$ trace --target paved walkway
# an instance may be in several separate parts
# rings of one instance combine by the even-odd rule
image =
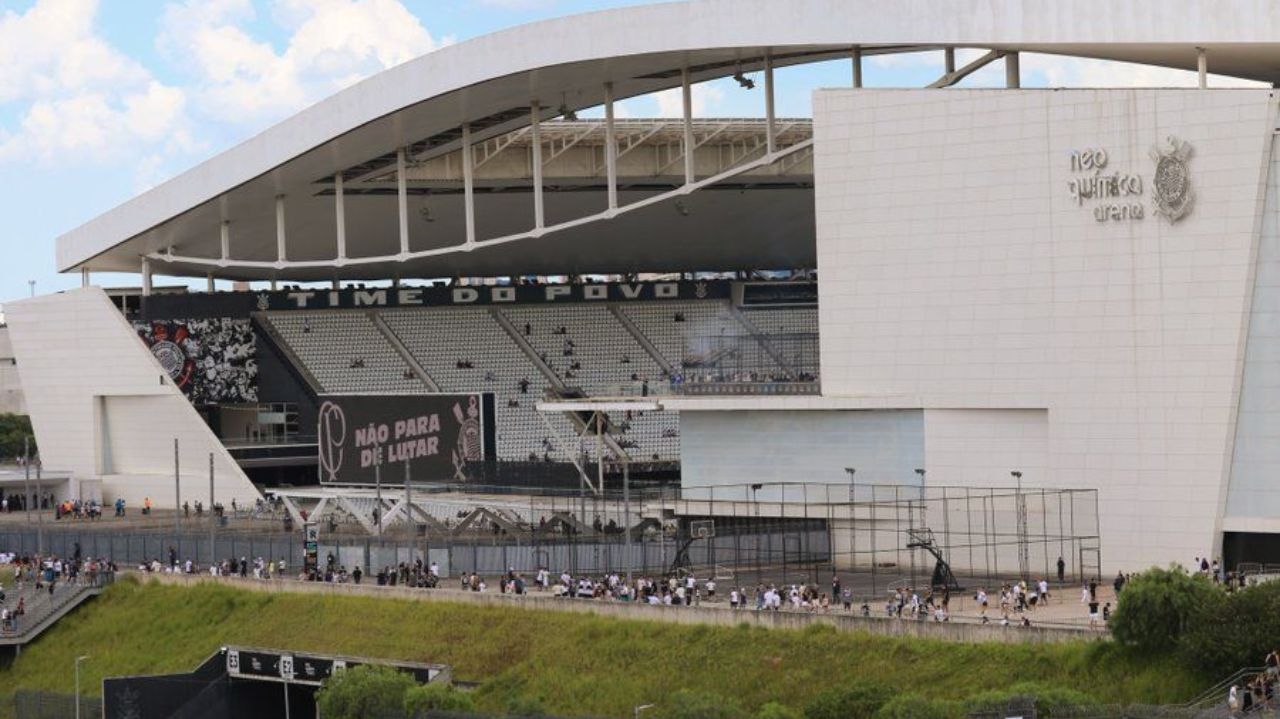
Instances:
[[[772,628],[801,628],[816,623],[834,625],[839,631],[858,631],[887,636],[915,636],[949,641],[1058,642],[1103,637],[1105,633],[1081,625],[1040,622],[1033,618],[1031,628],[1014,625],[1004,627],[997,622],[981,625],[975,614],[957,613],[950,622],[890,619],[880,614],[866,618],[839,610],[829,612],[732,610],[723,602],[706,602],[694,607],[655,606],[606,600],[556,599],[548,593],[536,592],[521,596],[505,595],[492,590],[480,593],[451,588],[421,589],[398,586],[355,585],[291,580],[263,580],[197,575],[135,573],[139,578],[171,585],[192,586],[203,583],[218,583],[255,591],[322,594],[461,603],[505,607],[521,610],[542,610],[578,612],[646,620],[733,626],[743,623]]]

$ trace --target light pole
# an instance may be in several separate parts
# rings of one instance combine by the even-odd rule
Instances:
[[[1010,472],[1016,483],[1015,503],[1019,570],[1021,579],[1027,579],[1029,571],[1029,555],[1027,543],[1027,522],[1025,502],[1022,490],[1022,471],[1014,470]]]
[[[75,673],[75,719],[80,719],[81,715],[80,688],[80,666],[82,661],[89,659],[88,655],[77,656],[74,663]]]
[[[639,719],[640,713],[645,710],[649,709],[655,706],[654,704],[644,704],[633,707],[633,719]]]

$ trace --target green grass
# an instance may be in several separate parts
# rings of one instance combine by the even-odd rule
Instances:
[[[74,657],[89,653],[82,680],[90,693],[99,693],[101,677],[189,671],[223,644],[235,644],[451,664],[456,678],[487,682],[477,695],[480,708],[501,711],[517,696],[537,700],[549,712],[566,715],[626,716],[633,705],[658,702],[680,688],[731,696],[751,711],[771,700],[801,708],[817,692],[854,679],[871,680],[931,698],[955,700],[1026,681],[1084,691],[1104,702],[1165,702],[1186,699],[1205,683],[1168,660],[1132,656],[1112,643],[1094,640],[1063,644],[963,644],[841,633],[819,624],[800,631],[628,621],[584,615],[347,596],[262,593],[212,585],[185,588],[125,580],[58,623],[0,672],[0,689],[9,697],[15,687],[71,692]]]

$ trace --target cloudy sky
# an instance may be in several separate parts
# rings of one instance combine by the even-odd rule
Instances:
[[[0,0],[0,300],[26,296],[32,279],[39,294],[79,285],[79,277],[55,273],[53,238],[328,95],[367,76],[443,46],[507,27],[543,18],[639,3],[633,0]],[[1091,61],[1031,56],[1022,61],[1025,86],[1194,85],[1193,74]],[[811,89],[849,84],[847,62],[779,71],[779,115],[808,116]],[[941,53],[878,58],[866,71],[868,85],[919,86],[935,79],[941,69]],[[759,116],[763,110],[761,97],[726,81],[697,86],[694,111],[701,116]],[[666,93],[627,102],[620,112],[635,117],[679,114],[679,94]],[[996,63],[965,81],[974,86],[1003,83],[1003,69]],[[102,284],[138,284],[136,276],[96,277]]]

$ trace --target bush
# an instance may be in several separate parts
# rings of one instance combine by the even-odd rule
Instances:
[[[507,704],[507,713],[512,716],[519,717],[541,717],[546,715],[546,711],[542,703],[537,697],[521,694],[512,697]]]
[[[416,684],[413,677],[390,667],[378,665],[360,665],[337,672],[325,681],[316,695],[317,712],[326,719],[364,719],[402,716],[405,693]]]
[[[1174,648],[1179,637],[1194,625],[1197,620],[1217,612],[1225,600],[1224,593],[1202,575],[1191,576],[1176,565],[1166,569],[1152,568],[1135,577],[1126,584],[1118,599],[1118,605],[1110,622],[1113,636],[1119,641],[1149,652],[1163,652]]]
[[[471,694],[457,690],[453,685],[441,683],[430,683],[412,687],[404,693],[403,701],[405,714],[410,717],[418,717],[432,711],[453,712],[472,712],[476,709]]]
[[[735,701],[715,693],[689,690],[678,690],[667,699],[671,709],[668,715],[673,719],[741,719],[746,713]]]
[[[1012,704],[1022,705],[1034,703],[1037,716],[1047,718],[1078,715],[1083,711],[1087,716],[1101,709],[1093,696],[1075,690],[1029,682],[1021,682],[1005,689],[988,691],[969,698],[965,703],[968,710],[975,713],[1003,712]]]
[[[874,715],[875,719],[958,719],[964,716],[962,709],[958,703],[927,699],[913,694],[903,694],[889,700]]]
[[[787,705],[772,701],[764,704],[759,708],[755,715],[754,719],[803,719],[803,714],[796,709]]]
[[[803,711],[806,719],[871,719],[892,697],[892,690],[884,685],[865,682],[859,682],[852,684],[823,691],[813,698]]]
[[[1263,584],[1247,587],[1225,597],[1208,611],[1200,615],[1179,641],[1181,659],[1188,665],[1207,676],[1218,677],[1232,673],[1244,667],[1260,665],[1267,653],[1274,649],[1280,633],[1280,582],[1269,582]]]

